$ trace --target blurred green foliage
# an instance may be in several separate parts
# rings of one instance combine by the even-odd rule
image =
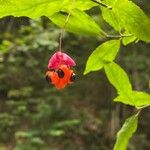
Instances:
[[[20,19],[26,20],[21,22],[18,28],[14,27],[19,19],[13,18],[5,18],[4,21],[13,22],[13,25],[6,27],[6,31],[10,28],[8,32],[3,32],[1,38],[0,64],[0,100],[0,133],[1,131],[0,139],[1,143],[5,143],[6,146],[16,150],[37,149],[75,149],[79,146],[83,147],[83,141],[79,139],[84,138],[88,143],[90,136],[97,136],[101,133],[96,133],[101,122],[94,114],[88,113],[88,109],[83,105],[89,105],[79,100],[88,97],[85,97],[88,91],[83,90],[83,88],[85,81],[81,81],[73,85],[62,91],[58,91],[45,81],[45,72],[47,69],[48,58],[57,50],[58,44],[57,42],[59,37],[60,30],[49,24],[46,18],[41,19],[43,20],[32,21],[25,18]],[[68,49],[68,53],[71,53],[70,50],[74,44],[76,49],[81,49],[76,40],[83,42],[81,38],[70,41],[70,37],[75,38],[73,35],[65,35],[66,39],[63,41],[67,46],[63,49]],[[83,60],[81,56],[82,51],[72,51],[72,54],[75,59]],[[78,66],[76,71],[81,75],[85,61],[81,61]],[[29,24],[24,26],[25,21]],[[76,99],[80,99],[75,102],[72,101]],[[96,147],[98,146],[91,145],[91,147]],[[94,135],[91,131],[95,131]],[[83,87],[79,88],[80,84]],[[65,43],[71,43],[69,45]],[[95,91],[94,93],[91,95],[95,95]]]
[[[53,30],[53,28],[48,29],[45,30],[43,26],[41,20],[35,22],[31,21],[29,26],[21,26],[19,30],[15,30],[18,36],[14,35],[14,33],[4,33],[4,39],[1,40],[1,48],[2,50],[0,54],[1,61],[0,66],[0,89],[1,93],[0,95],[1,99],[0,128],[1,135],[0,136],[0,141],[3,142],[15,141],[15,149],[38,149],[45,144],[45,140],[42,138],[51,137],[57,137],[63,135],[67,132],[65,128],[68,127],[68,130],[74,128],[80,124],[80,120],[73,118],[69,115],[70,110],[61,102],[61,96],[63,95],[67,98],[67,93],[59,92],[61,93],[56,94],[57,92],[53,87],[49,87],[44,78],[44,75],[47,68],[47,63],[50,56],[57,48],[58,44],[57,41],[59,30]]]

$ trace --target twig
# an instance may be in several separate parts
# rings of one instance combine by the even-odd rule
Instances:
[[[94,0],[90,0],[93,1],[95,3],[96,3],[103,7],[110,9],[112,9],[112,7],[107,5],[104,3],[100,1]]]
[[[67,16],[62,30],[61,31],[59,39],[59,51],[61,51],[62,47],[62,40],[65,30],[67,24],[69,20],[69,18],[71,14],[71,9],[69,9],[69,12]],[[72,0],[71,6],[73,6],[75,2],[75,0]]]
[[[59,51],[61,51],[62,47],[62,40],[65,30],[65,28],[69,19],[70,15],[70,12],[69,12],[64,24],[63,29],[61,31],[59,39]]]
[[[116,38],[129,37],[133,35],[131,34],[125,35],[119,34],[121,35],[106,35],[108,34],[104,35],[107,37],[105,38]]]

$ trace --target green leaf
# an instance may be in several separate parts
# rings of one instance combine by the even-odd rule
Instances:
[[[147,106],[150,105],[150,94],[143,92],[137,91],[133,91],[132,94],[132,96],[134,100],[135,104],[137,107],[141,107],[147,105]]]
[[[84,74],[86,74],[90,72],[91,71],[95,71],[99,70],[106,64],[112,62],[115,58],[120,47],[120,40],[111,40],[109,41],[108,41],[104,43],[95,49],[91,55],[89,57],[87,61],[86,68]]]
[[[122,103],[137,107],[141,107],[150,105],[150,95],[146,93],[142,92],[134,91],[132,91],[132,87],[128,77],[126,73],[120,66],[113,62],[109,64],[107,64],[104,66],[105,70],[105,72],[110,82],[116,89],[119,95],[113,100],[117,102],[122,102]]]
[[[101,7],[102,13],[102,15],[104,19],[108,24],[109,22],[109,25],[113,27],[116,31],[120,31],[121,29],[119,17],[118,18],[117,13],[114,13],[113,9],[109,9],[107,8]]]
[[[113,6],[115,4],[116,0],[112,1],[113,0],[103,0],[104,3],[109,6]]]
[[[84,12],[76,9],[75,9],[71,11],[71,16],[70,16],[65,28],[68,31],[78,34],[84,35],[88,35],[97,36],[103,33],[102,29],[97,25],[93,19]],[[65,14],[57,13],[53,15],[54,16],[49,17],[54,23],[62,28],[64,27],[65,21],[67,16]]]
[[[52,1],[46,0],[5,0],[7,1],[2,1],[0,5],[0,17],[2,17],[10,15],[18,17],[22,16],[26,16],[32,18],[39,18],[39,17],[44,15],[45,16],[49,16],[61,10],[62,6],[63,8],[66,3],[66,0],[61,1],[61,4],[59,0],[50,0]]]
[[[133,106],[135,106],[134,100],[132,99],[131,92],[129,96],[120,95],[118,96],[113,100],[116,102],[121,102],[121,103]]]
[[[70,9],[75,9],[76,8],[80,10],[87,10],[93,7],[99,5],[95,3],[90,0],[85,0],[87,1],[83,0],[70,0],[72,1],[68,0],[68,5],[67,3],[64,7],[64,10],[68,11]]]
[[[108,6],[112,8],[113,9],[103,8],[105,7],[100,7],[102,11],[102,15],[105,21],[117,31],[121,31],[122,27],[120,23],[120,17],[117,12],[114,12],[114,8],[113,10],[115,3],[116,5],[117,0],[111,1],[113,0],[104,0],[104,3]]]
[[[50,16],[57,12],[58,12],[61,10],[68,11],[74,8],[77,8],[81,10],[87,10],[94,6],[98,5],[97,4],[88,0],[86,2],[83,0],[75,0],[75,2],[68,0],[61,0],[61,3],[60,0],[1,0],[0,5],[0,18],[5,16],[9,16],[10,15],[18,17],[22,16],[26,16],[32,18],[38,18],[42,16]]]
[[[121,95],[120,95],[113,100],[117,102],[122,102],[122,103],[134,106],[138,108],[138,107],[142,107],[149,106],[150,104],[150,95],[148,93],[136,91],[133,91],[131,92],[129,97],[125,97]]]
[[[114,148],[114,150],[126,150],[129,139],[130,139],[137,129],[138,119],[138,113],[135,115],[134,115],[127,119],[126,120],[120,131],[117,133],[117,138]]]
[[[117,90],[118,94],[128,98],[129,97],[131,92],[132,92],[132,87],[128,77],[126,73],[120,66],[113,62],[112,63],[105,65],[105,72],[107,76],[107,77],[110,82]]]
[[[136,37],[141,40],[148,42],[150,42],[150,20],[141,9],[137,5],[130,1],[120,1],[120,0],[116,2],[115,5],[113,9],[116,14],[118,14],[120,21],[121,26],[124,28]]]
[[[133,42],[137,39],[135,36],[131,36],[129,37],[123,37],[122,42],[124,46],[125,44],[125,46]]]

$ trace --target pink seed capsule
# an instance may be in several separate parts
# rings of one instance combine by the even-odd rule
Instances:
[[[67,67],[76,66],[76,64],[74,60],[69,56],[67,54],[60,51],[59,51],[55,53],[54,53],[50,59],[49,58],[48,69],[57,69],[62,65],[66,65]]]

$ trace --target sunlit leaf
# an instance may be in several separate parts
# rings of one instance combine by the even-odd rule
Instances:
[[[101,7],[102,13],[102,15],[104,19],[108,24],[109,22],[109,25],[113,27],[116,31],[120,31],[121,30],[120,21],[118,14],[113,11],[113,9],[109,9],[107,8]]]
[[[46,0],[6,0],[6,2],[1,2],[0,7],[0,17],[2,17],[10,15],[18,17],[22,16],[26,16],[32,18],[39,18],[39,17],[44,15],[45,16],[49,16],[60,10],[61,10],[62,7],[65,6],[66,2],[66,0],[62,0],[60,4],[60,1],[58,0],[54,0],[50,1]]]
[[[84,35],[88,35],[97,36],[102,34],[103,33],[102,29],[98,26],[92,18],[84,12],[76,9],[71,11],[71,16],[70,16],[65,28],[68,31],[78,34]],[[67,15],[59,13],[54,14],[53,16],[49,17],[54,23],[62,28],[64,27],[65,22]]]
[[[127,37],[123,37],[122,42],[125,46],[133,42],[137,39],[136,37],[132,35],[133,36]]]
[[[121,26],[124,28],[136,37],[141,40],[149,42],[150,40],[150,20],[145,14],[140,7],[139,7],[131,1],[122,1],[118,0],[120,1],[116,2],[114,8],[113,7],[114,12],[118,14],[120,21]]]
[[[106,64],[112,62],[115,58],[120,47],[120,40],[111,40],[109,41],[108,41],[104,43],[95,49],[91,55],[89,57],[87,61],[86,68],[84,74],[86,74],[90,72],[91,71],[95,71],[99,70]]]
[[[126,73],[120,66],[113,62],[104,66],[105,70],[105,71],[108,78],[111,84],[115,87],[117,91],[119,96],[117,96],[114,100],[114,101],[119,102],[137,107],[142,107],[146,105],[150,105],[150,95],[146,93],[142,92],[134,91],[132,91],[132,87],[128,77]]]
[[[135,132],[137,128],[138,120],[138,114],[137,114],[135,115],[134,115],[130,117],[127,119],[126,120],[119,132],[117,134],[117,138],[114,148],[114,150],[126,150],[127,146],[129,140]]]
[[[38,18],[42,16],[50,16],[55,13],[61,11],[59,10],[69,11],[72,9],[77,8],[81,10],[86,10],[91,8],[92,7],[97,5],[97,4],[89,0],[86,1],[86,2],[83,0],[77,0],[73,1],[67,0],[61,0],[61,3],[60,0],[1,0],[0,5],[0,17],[8,16],[12,15],[17,17],[24,16],[32,18]]]
[[[137,91],[133,91],[132,94],[132,96],[134,100],[135,104],[137,107],[141,107],[147,105],[147,106],[150,105],[150,94],[143,92]]]
[[[107,76],[107,77],[110,82],[116,89],[119,95],[121,95],[128,98],[129,97],[131,92],[132,92],[132,87],[128,77],[126,73],[120,66],[113,62],[112,63],[105,65],[105,72]]]
[[[132,99],[131,92],[129,96],[120,95],[118,96],[113,100],[116,102],[121,102],[121,103],[133,106],[135,106],[134,100]]]
[[[68,0],[68,4],[67,2],[63,9],[67,11],[70,9],[75,9],[76,8],[80,10],[87,10],[93,7],[99,5],[95,3],[90,0],[85,0],[87,1],[83,0]]]
[[[136,91],[132,91],[128,97],[124,97],[123,95],[120,95],[113,100],[117,102],[122,102],[122,103],[134,106],[138,108],[138,107],[142,107],[149,106],[150,104],[150,95],[148,93]]]
[[[103,2],[107,5],[111,6],[112,7],[116,4],[114,3],[121,1],[119,0],[103,0]],[[123,1],[127,1],[125,0],[120,0]]]

